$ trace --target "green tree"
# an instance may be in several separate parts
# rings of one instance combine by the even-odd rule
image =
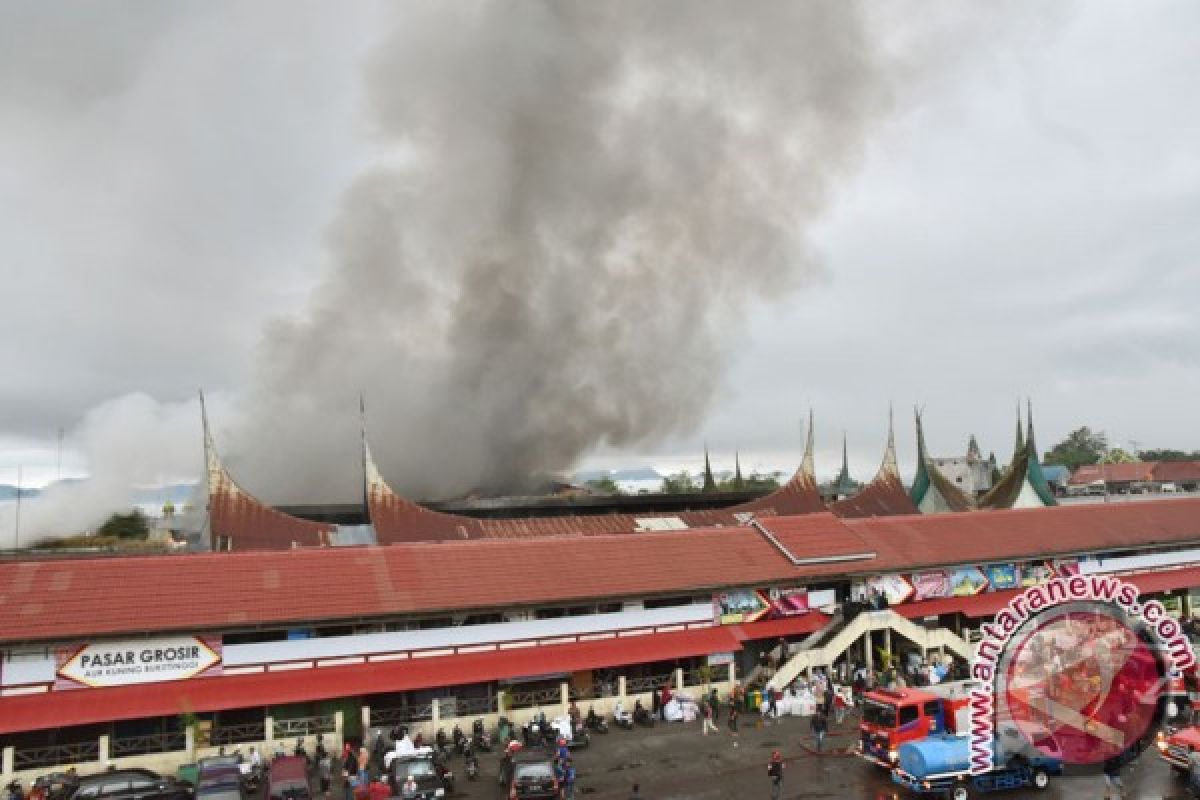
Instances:
[[[1074,431],[1045,454],[1044,463],[1066,466],[1073,470],[1082,465],[1095,464],[1102,458],[1107,450],[1107,441],[1104,432],[1093,432],[1089,427],[1085,426]]]
[[[679,494],[694,493],[698,492],[698,488],[694,484],[692,477],[688,471],[685,470],[665,477],[662,484],[661,492],[665,494]]]
[[[1121,463],[1132,463],[1138,460],[1136,457],[1121,448],[1114,448],[1108,451],[1101,460],[1102,463],[1112,464]]]
[[[1177,461],[1200,460],[1200,451],[1189,452],[1180,450],[1170,449],[1153,449],[1139,451],[1138,456],[1141,461]]]
[[[609,495],[621,495],[623,493],[619,485],[615,482],[611,476],[606,476],[601,478],[589,480],[586,483],[587,488],[597,493]]]
[[[114,513],[97,531],[98,536],[108,536],[125,539],[146,539],[149,532],[149,526],[145,515],[139,510],[135,510],[127,514]]]

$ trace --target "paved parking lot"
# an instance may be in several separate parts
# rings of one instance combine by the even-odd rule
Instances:
[[[883,771],[843,752],[853,744],[857,721],[848,718],[827,743],[833,752],[822,756],[811,752],[812,739],[806,718],[791,718],[756,727],[748,715],[736,742],[724,728],[720,735],[701,736],[699,724],[657,724],[654,729],[615,730],[604,736],[594,736],[592,746],[575,754],[578,777],[576,797],[592,800],[626,800],[635,781],[641,784],[642,795],[649,800],[696,798],[700,800],[737,800],[771,797],[765,766],[773,749],[780,749],[787,763],[784,798],[863,798],[867,800],[890,800],[907,796]],[[1154,753],[1148,752],[1126,771],[1127,799],[1186,798],[1183,787]],[[1057,778],[1046,791],[999,792],[996,798],[1019,798],[1099,800],[1105,796],[1102,777],[1088,775]],[[461,760],[454,759],[451,766],[459,776],[456,796],[494,800],[501,795],[496,779],[499,761],[496,753],[482,755],[480,780],[468,783],[461,775]]]

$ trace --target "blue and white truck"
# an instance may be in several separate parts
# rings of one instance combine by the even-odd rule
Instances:
[[[996,765],[987,773],[971,775],[969,739],[964,735],[938,734],[900,745],[897,766],[892,772],[893,781],[918,795],[932,795],[962,800],[981,794],[999,790],[1025,788],[1046,789],[1051,777],[1062,773],[1062,756],[1051,735],[1035,737],[1034,744],[1013,726],[1007,725],[999,732],[993,749]]]

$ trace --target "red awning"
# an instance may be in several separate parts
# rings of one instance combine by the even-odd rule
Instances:
[[[741,640],[752,640],[771,639],[793,635],[806,635],[814,632],[824,627],[830,620],[829,615],[819,612],[811,612],[806,614],[766,621],[742,624],[737,626],[737,634]]]
[[[912,619],[955,613],[960,613],[970,617],[982,617],[995,615],[1011,599],[1017,595],[1017,590],[1005,590],[996,592],[987,592],[975,595],[939,598],[891,606],[891,610],[907,618]]]
[[[305,702],[382,693],[471,684],[507,678],[629,665],[741,650],[740,640],[729,627],[714,627],[687,631],[625,636],[593,641],[323,668],[311,668],[102,689],[76,689],[0,698],[0,734],[110,721]]]
[[[1142,593],[1146,594],[1185,588],[1200,587],[1200,567],[1188,567],[1162,571],[1121,576],[1125,580],[1137,586]]]

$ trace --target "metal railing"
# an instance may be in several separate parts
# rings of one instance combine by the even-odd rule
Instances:
[[[429,720],[433,718],[433,710],[432,703],[388,708],[370,708],[370,722],[372,728],[390,728],[415,722]]]
[[[684,679],[684,686],[689,687],[701,687],[706,686],[714,682],[719,682],[718,673],[717,669],[710,667],[702,667],[684,671],[683,675]]]
[[[561,690],[558,686],[550,688],[531,690],[515,690],[507,693],[507,708],[527,708],[561,703]]]
[[[331,733],[335,731],[336,725],[334,714],[316,716],[274,720],[274,738],[281,738],[310,735],[321,733]]]
[[[234,725],[214,727],[211,732],[211,743],[215,746],[220,746],[234,744],[260,742],[265,740],[265,723],[260,722],[241,725]]]
[[[598,696],[597,691],[597,685],[593,683],[585,687],[570,686],[568,695],[570,700],[589,700],[594,699]]]
[[[439,708],[439,715],[444,716],[451,715],[459,717],[480,716],[497,711],[495,696],[480,696],[478,697],[456,698],[452,708],[448,708],[443,703]]]
[[[626,679],[626,694],[634,694],[647,692],[667,686],[674,688],[674,676],[672,672],[659,675],[650,675]]]
[[[31,769],[97,761],[99,757],[99,740],[35,748],[17,748],[14,753],[14,769],[19,770]]]
[[[181,731],[150,734],[112,739],[110,743],[111,755],[115,757],[182,751],[186,749],[186,734]]]

